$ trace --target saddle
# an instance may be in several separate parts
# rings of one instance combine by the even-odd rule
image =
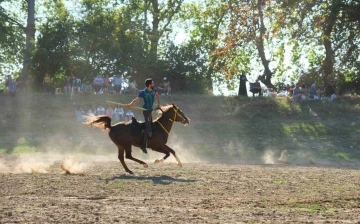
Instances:
[[[134,117],[130,118],[132,119],[131,125],[134,129],[139,130],[141,131],[145,129],[145,122],[143,121],[136,121],[138,120]]]
[[[132,127],[134,135],[135,134],[141,134],[141,136],[144,131],[145,129],[145,122],[143,121],[139,121],[134,117],[132,117],[131,127]],[[155,129],[154,128],[153,121],[151,124],[151,129],[153,133]]]

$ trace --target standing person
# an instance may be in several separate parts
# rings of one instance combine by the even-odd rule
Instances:
[[[66,80],[65,78],[64,87],[64,92],[65,94],[69,94],[69,95],[71,94],[72,86],[72,79],[71,81],[72,77],[71,76],[67,76]]]
[[[95,92],[95,94],[100,94],[101,92],[101,88],[103,87],[104,81],[102,77],[100,76],[102,75],[96,75],[98,76],[94,78],[93,83],[94,88]]]
[[[23,79],[23,75],[21,74],[20,73],[19,77],[16,78],[17,88],[18,92],[22,92],[22,91],[24,87]]]
[[[140,91],[137,97],[130,103],[126,106],[130,107],[135,104],[141,99],[139,98],[143,98],[144,103],[142,107],[142,108],[146,109],[143,112],[145,123],[145,130],[144,130],[140,148],[141,148],[144,153],[147,153],[146,146],[147,148],[147,139],[152,136],[152,132],[151,128],[152,122],[152,118],[153,104],[155,100],[155,96],[158,104],[157,107],[160,107],[160,97],[157,90],[155,88],[155,84],[151,78],[145,80],[145,84],[146,88]]]
[[[160,95],[171,95],[171,90],[170,81],[165,77],[164,76],[162,86],[157,87],[162,90],[162,94]]]
[[[136,81],[135,79],[131,81],[129,85],[129,89],[130,93],[134,94],[138,94],[139,90],[138,90]]]
[[[81,79],[77,76],[74,75],[73,78],[72,90],[72,94],[79,93],[80,93],[81,83]]]
[[[110,81],[109,76],[107,73],[106,75],[103,80],[104,80],[103,86],[104,88],[104,92],[103,90],[104,93],[109,91]]]
[[[50,93],[50,89],[51,79],[48,73],[46,73],[43,80],[43,84],[46,92],[46,95],[49,95]]]
[[[119,73],[117,73],[113,78],[113,83],[115,92],[121,94],[122,80],[122,78],[121,78]]]
[[[248,81],[246,76],[244,72],[243,71],[240,77],[240,83],[239,87],[238,96],[246,96],[246,97],[248,96],[247,93],[246,81]]]

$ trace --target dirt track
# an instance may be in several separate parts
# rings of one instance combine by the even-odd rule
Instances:
[[[48,174],[1,174],[0,195],[0,223],[112,223],[116,222],[125,223],[262,223],[355,223],[360,221],[360,170],[344,168],[339,169],[323,167],[302,167],[279,165],[256,165],[184,164],[184,168],[178,168],[175,163],[151,164],[146,168],[132,162],[127,163],[136,175],[125,175],[121,166],[114,158],[114,162],[97,162],[86,169],[85,174],[69,175],[62,174],[58,163],[52,166]]]

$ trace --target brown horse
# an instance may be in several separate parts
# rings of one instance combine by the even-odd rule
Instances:
[[[118,148],[118,158],[127,173],[133,174],[132,170],[129,170],[124,160],[124,151],[126,158],[137,162],[144,165],[144,167],[149,166],[144,162],[137,159],[132,156],[132,146],[140,147],[142,134],[145,124],[137,122],[135,118],[132,118],[132,122],[122,122],[111,126],[111,118],[107,116],[86,116],[86,121],[83,123],[110,130],[109,135],[110,138]],[[181,168],[182,165],[174,150],[166,145],[170,131],[174,122],[180,122],[186,125],[190,123],[190,119],[178,108],[174,104],[158,108],[163,113],[158,119],[154,120],[152,125],[153,129],[152,137],[148,139],[147,149],[148,147],[155,151],[166,154],[163,158],[154,162],[157,163],[162,162],[169,157],[170,153],[174,156]]]

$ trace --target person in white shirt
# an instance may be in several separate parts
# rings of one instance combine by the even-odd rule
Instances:
[[[93,107],[89,109],[87,113],[87,115],[96,115],[97,110],[95,106],[91,106]]]
[[[96,112],[97,117],[99,115],[105,115],[105,109],[101,104],[97,109],[97,114]]]
[[[83,122],[85,118],[84,118],[83,114],[84,116],[84,112],[81,106],[76,110],[76,118],[77,122]]]
[[[130,110],[129,109],[126,113],[126,120],[129,121],[133,118],[131,117],[135,117],[134,113]]]
[[[139,89],[137,88],[137,84],[135,80],[134,80],[130,82],[129,87],[129,92],[133,94],[137,94],[139,93]]]
[[[124,112],[123,108],[121,108],[118,104],[117,106],[114,110],[114,118],[115,122],[117,122],[124,119]]]
[[[113,82],[113,84],[115,92],[120,94],[121,93],[122,81],[123,81],[119,73],[115,75],[112,80]]]
[[[98,75],[93,81],[94,91],[95,89],[95,94],[98,94],[103,86],[104,82],[103,77],[102,79],[101,75]]]

